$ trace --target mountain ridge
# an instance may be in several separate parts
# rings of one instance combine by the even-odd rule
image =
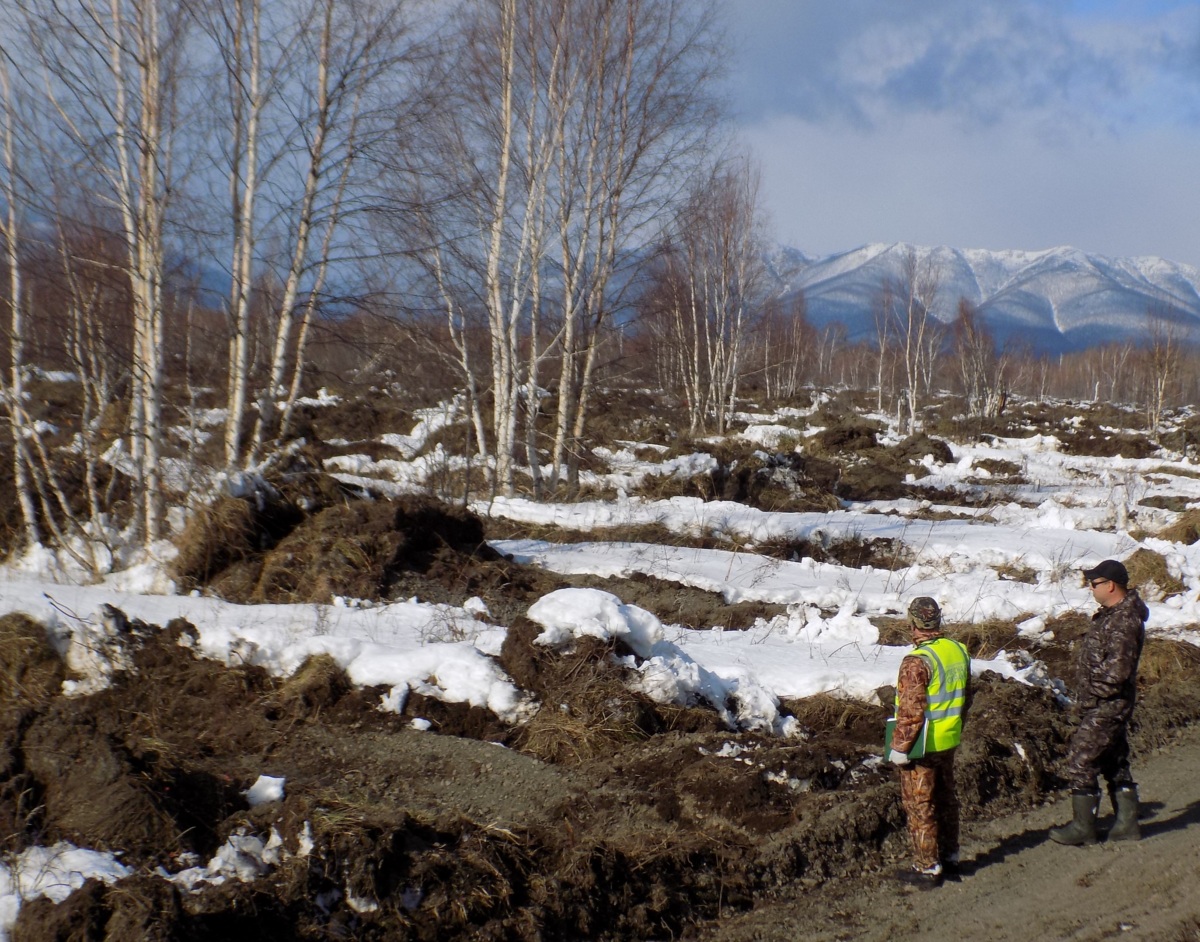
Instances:
[[[819,327],[835,322],[844,324],[851,339],[868,339],[874,337],[873,307],[886,280],[901,282],[905,259],[912,251],[920,264],[931,263],[938,274],[939,288],[931,311],[945,325],[954,322],[961,297],[973,303],[999,343],[1019,340],[1042,352],[1067,352],[1107,342],[1143,339],[1154,320],[1186,341],[1200,340],[1200,268],[1152,256],[1110,258],[1064,245],[1040,251],[963,249],[905,243],[869,243],[852,250],[818,258],[787,246],[778,246],[766,263],[775,295],[787,301],[802,292],[810,321]]]

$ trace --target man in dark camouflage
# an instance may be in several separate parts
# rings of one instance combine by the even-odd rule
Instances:
[[[954,775],[954,760],[969,692],[970,659],[963,645],[943,637],[940,606],[931,597],[919,597],[912,602],[907,615],[915,650],[903,659],[897,678],[896,722],[888,759],[899,767],[901,798],[906,817],[914,863],[896,874],[900,881],[926,889],[940,885],[945,875],[955,873],[959,865],[959,806]],[[929,715],[954,714],[940,720],[942,731],[950,735],[940,748],[930,741],[924,754],[917,759],[909,756],[927,724]],[[941,708],[953,702],[951,709]]]
[[[1073,820],[1068,826],[1051,830],[1050,837],[1058,843],[1075,846],[1094,844],[1098,840],[1096,824],[1099,803],[1098,776],[1105,777],[1116,816],[1114,824],[1107,836],[1109,840],[1140,840],[1137,791],[1130,769],[1127,729],[1135,706],[1137,668],[1144,640],[1144,626],[1149,611],[1135,589],[1129,589],[1127,567],[1115,560],[1105,560],[1082,573],[1101,608],[1092,616],[1093,624],[1080,643],[1077,655],[1076,699],[1080,719],[1070,743],[1065,775],[1071,788]]]

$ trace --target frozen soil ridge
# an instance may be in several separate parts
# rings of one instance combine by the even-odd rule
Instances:
[[[14,939],[264,937],[394,939],[662,938],[709,931],[736,914],[838,878],[859,884],[905,851],[896,781],[879,760],[878,734],[886,708],[823,697],[784,703],[806,732],[791,741],[724,730],[712,710],[660,705],[627,689],[612,657],[620,643],[581,645],[566,655],[532,644],[537,626],[517,621],[500,657],[511,677],[550,707],[524,727],[508,727],[483,709],[410,696],[402,716],[378,711],[379,690],[355,689],[331,660],[315,657],[291,678],[277,679],[254,667],[231,668],[192,655],[188,623],[131,627],[125,635],[131,669],[115,673],[111,687],[83,697],[61,695],[64,667],[35,622],[10,615],[0,622],[0,649],[10,678],[0,734],[7,747],[0,782],[9,852],[65,840],[82,847],[120,851],[135,875],[111,886],[92,880],[61,904],[36,899],[21,907]],[[970,736],[960,755],[960,782],[969,827],[1039,807],[1060,783],[1054,772],[1071,724],[1051,693],[986,675],[978,681]],[[1152,641],[1141,717],[1156,718],[1136,733],[1140,751],[1195,718],[1196,662],[1188,647]],[[272,836],[282,842],[282,859],[261,879],[187,889],[158,876],[210,858],[235,835]],[[286,779],[285,798],[250,807],[244,792],[263,773]],[[417,717],[430,721],[442,736],[411,728]]]

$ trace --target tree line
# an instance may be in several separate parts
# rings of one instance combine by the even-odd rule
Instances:
[[[912,256],[900,278],[881,285],[873,306],[875,337],[851,343],[839,328],[810,326],[801,297],[784,303],[771,288],[756,171],[733,146],[720,84],[725,48],[716,6],[708,0],[455,0],[9,0],[0,16],[0,236],[6,273],[0,293],[6,361],[0,377],[19,542],[69,547],[94,570],[103,528],[115,522],[146,547],[169,531],[168,510],[188,495],[179,468],[207,434],[204,408],[220,416],[207,458],[231,481],[264,468],[297,433],[297,403],[323,381],[388,390],[417,404],[456,397],[467,420],[469,455],[486,472],[489,492],[551,494],[575,487],[599,388],[631,382],[665,390],[678,401],[691,433],[726,431],[742,395],[786,402],[814,383],[876,388],[879,405],[915,429],[926,397],[953,378],[974,414],[999,415],[1010,392],[1065,390],[1129,398],[1132,382],[1151,419],[1186,394],[1183,344],[1163,330],[1138,350],[1115,347],[1054,364],[996,346],[981,317],[964,302],[952,326],[931,317],[939,273]],[[54,370],[73,378],[53,423],[35,409],[30,390]]]

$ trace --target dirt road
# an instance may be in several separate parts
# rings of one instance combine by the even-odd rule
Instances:
[[[1142,797],[1142,842],[1067,848],[1049,841],[1048,829],[1070,819],[1067,801],[965,828],[963,853],[969,873],[935,891],[912,890],[891,880],[889,872],[864,874],[861,880],[845,881],[774,903],[715,926],[698,937],[706,942],[748,942],[752,940],[785,940],[878,942],[914,939],[971,939],[983,942],[1030,942],[1034,940],[1069,940],[1087,942],[1112,939],[1187,942],[1200,939],[1200,727],[1183,731],[1174,746],[1144,757],[1134,765]],[[1107,797],[1103,798],[1102,815],[1112,815]]]

